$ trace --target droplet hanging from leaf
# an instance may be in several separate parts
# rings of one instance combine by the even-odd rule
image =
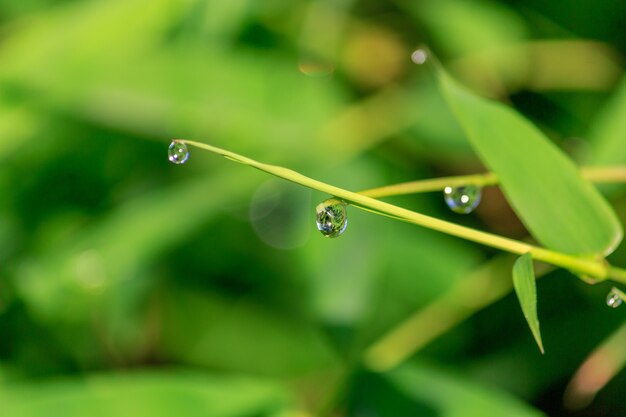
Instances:
[[[467,214],[472,212],[480,203],[482,195],[482,188],[474,185],[465,185],[467,186],[453,187],[447,186],[444,190],[444,199],[449,208],[453,211],[460,214]]]
[[[175,164],[184,164],[189,159],[190,153],[186,144],[179,141],[175,140],[169,145],[168,152],[168,157],[169,161]]]
[[[412,53],[411,58],[412,62],[418,65],[423,65],[428,59],[428,54],[427,50],[423,48],[419,48]]]
[[[347,227],[348,220],[347,215],[346,204],[333,198],[325,200],[316,207],[316,222],[318,230],[326,237],[333,238],[337,237],[343,234]]]
[[[619,290],[615,289],[617,288],[612,288],[610,292],[609,292],[607,296],[606,301],[607,306],[614,308],[616,308],[620,306],[623,302],[623,300],[620,294]]]

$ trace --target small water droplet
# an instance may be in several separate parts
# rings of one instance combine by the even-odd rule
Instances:
[[[614,288],[608,293],[606,300],[606,302],[609,307],[616,308],[620,306],[623,302],[623,301],[618,291]]]
[[[168,157],[169,161],[175,164],[184,164],[189,159],[190,153],[186,144],[179,141],[175,140],[169,145],[168,152]]]
[[[480,203],[482,194],[482,188],[474,185],[465,185],[467,186],[453,187],[445,187],[444,192],[444,199],[449,208],[456,213],[465,214],[471,213]]]
[[[411,59],[415,64],[420,65],[425,64],[428,59],[428,53],[426,49],[421,48],[414,51],[411,56]]]
[[[316,208],[316,221],[318,230],[326,237],[333,238],[337,237],[343,234],[346,229],[348,221],[346,206],[345,204],[335,199],[328,199],[321,203]]]

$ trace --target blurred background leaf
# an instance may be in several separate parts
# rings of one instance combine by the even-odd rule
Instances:
[[[246,378],[201,375],[188,372],[160,372],[152,372],[91,376],[82,380],[63,380],[38,384],[33,386],[14,386],[0,394],[2,400],[4,413],[26,417],[44,414],[51,415],[80,416],[86,413],[103,416],[131,413],[135,415],[166,416],[181,412],[189,416],[218,416],[231,417],[255,415],[260,416],[277,415],[289,405],[289,396],[282,389],[271,382]]]
[[[362,405],[355,411],[363,413],[374,413],[381,416],[407,416],[414,415],[417,410],[424,416],[444,416],[448,417],[459,416],[465,417],[486,415],[539,416],[543,414],[496,390],[486,388],[432,366],[423,363],[417,365],[405,366],[391,372],[383,379],[374,375],[368,375],[361,381],[364,399],[367,405]],[[389,397],[394,398],[395,402],[389,401]]]

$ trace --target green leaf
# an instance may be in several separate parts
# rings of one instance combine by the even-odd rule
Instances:
[[[528,253],[518,258],[513,267],[513,284],[525,318],[536,341],[542,353],[544,353],[544,349],[542,343],[537,312],[537,300],[535,276],[532,261],[532,256]]]
[[[223,175],[202,175],[128,200],[91,225],[80,230],[65,240],[50,240],[50,246],[42,248],[33,259],[17,262],[11,278],[15,285],[17,295],[28,308],[33,319],[56,330],[54,336],[71,356],[84,366],[97,366],[102,356],[102,345],[89,332],[94,314],[98,317],[100,330],[115,346],[116,352],[126,358],[135,357],[141,351],[149,326],[145,325],[147,318],[144,306],[146,295],[157,283],[149,268],[165,253],[185,241],[198,226],[218,217],[224,208],[251,194],[258,182],[252,173],[229,173],[226,169]],[[163,156],[163,164],[169,164]]]
[[[106,218],[79,233],[65,244],[59,243],[38,256],[36,260],[23,262],[16,269],[15,283],[19,294],[29,306],[34,316],[44,321],[76,323],[89,322],[88,311],[112,308],[109,297],[119,294],[120,286],[125,286],[159,255],[184,240],[202,222],[213,217],[225,205],[244,195],[251,193],[257,183],[252,175],[234,174],[203,176],[130,200],[116,209]],[[171,213],[185,213],[177,217]],[[209,195],[206,190],[212,191]]]
[[[3,417],[59,416],[70,417],[90,415],[99,416],[132,415],[137,417],[146,416],[154,417],[175,415],[227,417],[268,416],[286,408],[289,404],[289,395],[280,385],[264,380],[236,377],[208,376],[197,373],[168,371],[170,372],[146,372],[127,374],[92,376],[82,379],[56,380],[34,384],[14,385],[5,389],[0,392],[0,400]]]
[[[622,239],[622,227],[613,210],[591,183],[583,178],[575,164],[566,156],[537,128],[513,110],[499,103],[479,97],[461,86],[440,68],[438,74],[440,88],[478,155],[488,168],[497,174],[503,191],[511,205],[533,236],[548,248],[576,255],[605,255],[612,252]]]
[[[617,91],[593,123],[589,136],[592,146],[592,163],[600,165],[613,165],[626,163],[626,79],[625,77]]]
[[[162,342],[164,353],[168,359],[175,362],[264,375],[286,376],[302,374],[321,369],[328,369],[336,365],[336,354],[323,334],[311,320],[292,310],[272,308],[252,299],[246,298],[236,300],[211,293],[201,293],[169,287],[164,301]]]
[[[372,133],[372,129],[341,117],[347,103],[345,87],[338,82],[315,83],[295,70],[292,60],[271,58],[266,54],[220,46],[218,41],[202,43],[202,48],[193,47],[194,42],[162,42],[184,16],[199,16],[193,5],[207,2],[182,2],[175,0],[113,0],[109,2],[76,2],[37,16],[11,28],[0,48],[0,59],[7,64],[0,66],[0,84],[18,85],[32,92],[38,107],[54,113],[60,110],[91,122],[158,139],[179,136],[212,137],[224,143],[236,143],[255,150],[266,150],[267,154],[292,160],[297,158],[329,164],[338,163],[363,149],[362,132],[367,132],[371,143],[391,136],[389,129]],[[237,19],[237,8],[248,9],[242,0],[236,0],[225,6],[212,2],[206,6],[207,31],[237,31],[236,27],[219,29],[230,20]],[[354,142],[337,144],[337,135],[354,135]],[[108,30],[122,21],[125,27],[114,31]],[[293,106],[293,96],[301,97],[299,105]],[[261,142],[258,135],[272,140]],[[391,122],[392,134],[398,128]],[[324,151],[331,146],[335,150],[331,153]],[[374,124],[375,116],[365,120]],[[399,131],[410,124],[404,121]],[[295,136],[301,139],[294,145]]]
[[[3,116],[0,120],[0,158],[4,159],[10,156],[24,144],[34,136],[42,122],[42,117],[34,112],[29,106],[11,103],[5,100],[0,99],[0,112]]]
[[[407,7],[420,17],[432,35],[450,54],[461,56],[504,45],[509,45],[524,41],[527,37],[528,30],[520,16],[503,4],[494,2],[483,2],[456,0],[439,0],[431,2],[407,2]]]
[[[431,413],[423,413],[419,415],[431,415],[441,417],[472,417],[495,416],[522,417],[541,416],[542,414],[506,393],[494,388],[481,385],[471,380],[444,371],[435,367],[422,364],[403,366],[385,375],[388,380],[402,393],[416,403],[432,410]]]

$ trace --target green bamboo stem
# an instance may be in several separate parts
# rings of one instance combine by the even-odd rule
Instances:
[[[449,186],[454,187],[459,186],[474,185],[484,187],[498,184],[498,180],[495,174],[491,173],[457,176],[443,177],[439,178],[413,181],[359,191],[359,194],[365,195],[372,198],[378,198],[419,193],[440,191]]]
[[[332,195],[360,208],[386,215],[408,223],[414,224],[508,252],[520,255],[530,252],[534,260],[542,261],[557,266],[600,280],[611,279],[626,284],[626,271],[610,265],[603,260],[579,257],[550,250],[512,239],[477,230],[439,219],[396,206],[365,195],[345,190],[305,176],[295,171],[278,166],[262,163],[236,153],[203,143],[181,139],[177,141],[216,153],[236,162],[244,164],[287,180]]]
[[[611,265],[607,263],[607,276],[611,278],[614,281],[626,284],[626,270]]]
[[[419,193],[442,191],[449,186],[454,187],[459,186],[474,185],[482,187],[497,185],[499,182],[496,174],[488,172],[488,173],[468,175],[444,177],[432,179],[420,180],[390,185],[360,191],[359,193],[374,198],[378,198]],[[626,167],[622,166],[614,167],[587,167],[581,168],[581,173],[583,177],[595,183],[622,183],[626,182]]]
[[[581,172],[583,176],[592,182],[599,183],[622,183],[626,182],[626,166],[614,166],[612,167],[585,167],[581,168]]]

